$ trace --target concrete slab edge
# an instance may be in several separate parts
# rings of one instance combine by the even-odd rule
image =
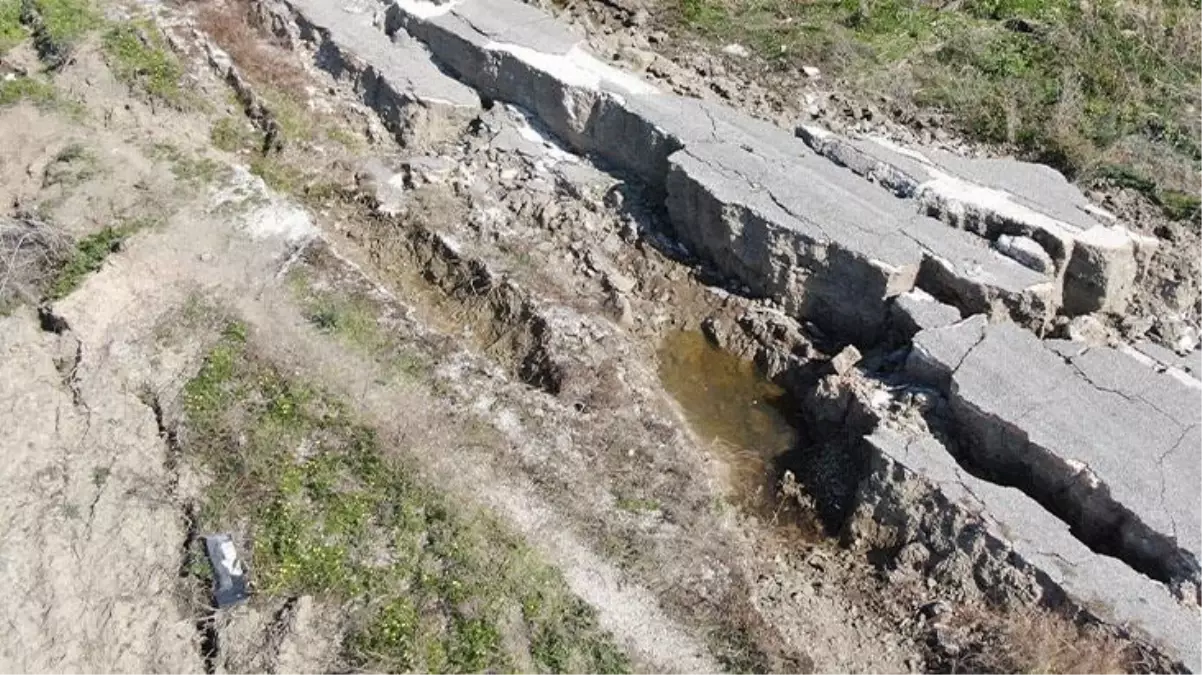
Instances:
[[[1060,220],[1029,207],[1006,192],[947,173],[921,154],[874,138],[870,141],[910,160],[906,165],[877,156],[848,139],[810,125],[801,125],[795,131],[817,153],[903,198],[915,201],[917,209],[960,229],[973,232],[995,243],[1002,237],[1021,237],[1042,246],[1058,283],[1066,314],[1077,315],[1100,311],[1121,312],[1126,306],[1139,270],[1150,258],[1157,241],[1129,230],[1098,209],[1088,211],[1095,224],[1087,229]],[[1002,246],[998,250],[1033,269],[1041,270],[1046,263],[1012,246]]]
[[[1069,528],[1020,491],[989,484],[963,471],[938,440],[917,432],[879,426],[862,441],[868,469],[858,488],[857,504],[849,520],[845,536],[854,546],[891,551],[896,565],[914,565],[945,583],[974,586],[962,590],[1001,602],[1020,600],[1057,606],[1126,631],[1130,635],[1150,642],[1194,673],[1202,669],[1202,647],[1198,639],[1202,618],[1197,609],[1178,604],[1165,587],[1114,559],[1095,554],[1068,532]]]

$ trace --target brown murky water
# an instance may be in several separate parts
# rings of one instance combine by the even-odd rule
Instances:
[[[791,425],[783,410],[788,401],[784,390],[759,375],[752,363],[740,359],[714,346],[700,332],[686,331],[671,334],[665,338],[659,350],[659,374],[664,387],[680,405],[692,429],[729,468],[728,480],[736,505],[760,513],[773,510],[776,473],[774,460],[794,447],[799,439],[798,429]]]

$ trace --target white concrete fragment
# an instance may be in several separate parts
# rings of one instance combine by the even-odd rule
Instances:
[[[1049,254],[1034,240],[1028,237],[1022,236],[1002,235],[994,243],[995,248],[1001,253],[1038,272],[1049,274],[1054,273],[1054,262]]]
[[[424,19],[429,19],[447,14],[457,5],[460,4],[461,0],[451,0],[447,2],[436,3],[425,0],[393,0],[403,11],[417,17]]]
[[[649,95],[659,93],[654,86],[637,77],[603,63],[595,57],[576,46],[564,54],[545,53],[525,46],[499,42],[490,42],[484,45],[485,50],[508,53],[530,66],[550,75],[566,85],[599,91],[604,87],[608,89],[616,89],[624,93]]]
[[[1064,310],[1071,315],[1084,314],[1098,311],[1120,313],[1125,309],[1138,272],[1135,241],[1125,229],[1115,227],[1097,226],[1077,236],[1065,271],[1064,290]]]

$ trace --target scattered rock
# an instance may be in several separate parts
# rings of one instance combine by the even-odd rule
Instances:
[[[942,600],[936,600],[925,605],[920,608],[920,614],[926,619],[931,620],[936,619],[950,613],[952,608],[948,603]]]
[[[750,50],[746,47],[737,43],[731,43],[722,48],[722,52],[729,55],[741,58],[746,58],[750,56]]]
[[[819,68],[813,66],[803,65],[801,68],[802,73],[808,78],[814,80],[818,79],[822,76]]]
[[[839,375],[843,375],[849,372],[862,358],[861,354],[857,348],[853,345],[849,345],[832,358],[830,362],[835,371]]]
[[[606,273],[605,279],[608,286],[620,293],[626,294],[631,292],[635,287],[637,283],[633,278],[614,271],[610,271]]]
[[[1066,330],[1069,339],[1074,341],[1083,342],[1092,346],[1104,346],[1111,342],[1110,331],[1103,322],[1093,315],[1084,315],[1073,318],[1068,324]]]

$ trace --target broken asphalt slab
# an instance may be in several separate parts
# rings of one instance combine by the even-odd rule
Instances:
[[[539,10],[512,0],[458,0],[443,4],[397,0],[387,6],[383,33],[364,15],[314,6],[317,0],[291,0],[305,21],[325,27],[319,36],[355,56],[359,74],[373,67],[377,49],[405,49],[440,88],[457,79],[483,99],[515,104],[569,149],[592,157],[612,171],[637,177],[662,196],[676,236],[704,260],[797,317],[853,342],[874,343],[889,329],[890,317],[925,307],[894,308],[894,300],[918,289],[938,301],[937,316],[914,320],[908,330],[919,330],[917,354],[928,348],[924,376],[941,381],[982,465],[994,458],[998,475],[1015,478],[1078,530],[1086,526],[1119,534],[1127,562],[1167,580],[1196,581],[1197,536],[1177,529],[1180,523],[1197,522],[1197,506],[1170,507],[1150,496],[1198,482],[1197,472],[1167,478],[1155,467],[1184,453],[1160,431],[1147,436],[1124,397],[1103,401],[1099,390],[1075,375],[1073,357],[1064,357],[1018,326],[990,327],[984,318],[938,328],[953,316],[980,313],[1039,326],[1060,308],[1064,278],[1063,297],[1077,304],[1120,308],[1136,259],[1147,247],[1114,226],[1093,224],[1093,214],[1064,211],[1058,199],[1014,200],[1006,189],[1025,189],[1023,181],[947,161],[937,166],[924,156],[898,151],[895,166],[861,154],[864,171],[849,171],[790,133],[727,108],[666,93],[589,55],[576,35]],[[1137,441],[1160,451],[1144,469],[1125,477],[1089,446],[1096,419],[1117,415],[1127,426],[1107,439],[1132,457]],[[921,172],[928,188],[933,212],[961,227],[950,227],[887,191],[867,189],[859,172],[887,172],[882,181],[900,186]],[[1053,263],[1049,274],[1046,261],[1024,239],[1003,247],[1024,261],[1005,256],[989,240],[997,233],[1036,241]],[[397,98],[423,100],[424,78],[393,80]],[[1066,388],[1086,402],[1084,414],[1063,398]],[[1061,437],[1075,439],[1065,460],[1056,455]],[[388,116],[388,102],[364,95],[365,102]],[[941,348],[931,331],[956,331]],[[1199,427],[1184,427],[1185,439]],[[477,105],[465,94],[464,107]],[[1040,452],[1020,454],[1029,445]]]
[[[824,323],[827,330],[867,343],[880,337],[887,318],[887,299],[913,288],[925,263],[928,291],[963,305],[966,312],[1002,312],[1038,322],[1053,306],[1051,278],[1032,271],[990,249],[983,241],[919,214],[898,199],[863,189],[862,182],[820,157],[786,131],[721,106],[664,93],[640,79],[601,62],[583,49],[579,39],[542,12],[512,0],[464,0],[439,5],[413,0],[401,0],[390,5],[386,25],[393,35],[409,34],[425,43],[437,64],[486,96],[523,107],[572,149],[595,156],[618,171],[627,172],[666,192],[668,213],[680,239],[694,251],[759,294],[771,297],[795,315]]]
[[[1202,620],[1196,609],[1178,603],[1165,586],[1139,573],[1117,559],[1094,553],[1070,532],[1070,528],[1021,491],[979,479],[961,468],[947,449],[934,437],[881,426],[863,440],[869,469],[859,488],[859,506],[851,521],[851,531],[866,544],[875,546],[911,542],[920,543],[928,562],[943,570],[971,569],[948,582],[975,583],[985,595],[1002,598],[1011,593],[1027,594],[1056,603],[1064,603],[1110,625],[1120,626],[1174,654],[1194,673],[1202,667],[1202,652],[1198,638]]]
[[[883,139],[838,136],[817,127],[800,126],[796,132],[812,149],[870,182],[877,183],[903,198],[916,201],[916,210],[934,215],[955,227],[975,233],[993,242],[998,250],[1035,271],[1050,271],[1059,281],[1057,296],[1070,316],[1098,311],[1121,312],[1126,306],[1140,268],[1150,259],[1156,240],[1134,233],[1117,223],[1114,216],[1091,204],[1062,174],[1046,166],[1007,159],[969,159],[933,148],[918,150],[899,147]]]
[[[281,0],[275,11],[288,13],[293,21],[279,22],[280,26],[296,25],[301,40],[312,43],[317,52],[316,63],[337,79],[349,81],[364,103],[376,111],[385,125],[404,147],[415,147],[452,137],[460,132],[481,110],[481,100],[474,90],[439,71],[421,43],[404,37],[394,41],[373,25],[373,16],[366,12],[352,13],[323,0]]]
[[[1187,594],[1198,594],[1200,549],[1202,545],[1202,421],[1199,408],[1199,388],[1168,372],[1159,371],[1119,350],[1065,341],[1042,341],[1013,324],[988,324],[978,316],[950,326],[917,334],[906,369],[914,376],[946,390],[967,461],[1003,481],[1020,486],[1071,525],[1083,540],[1111,550],[1138,570],[1170,584],[1185,584]]]

